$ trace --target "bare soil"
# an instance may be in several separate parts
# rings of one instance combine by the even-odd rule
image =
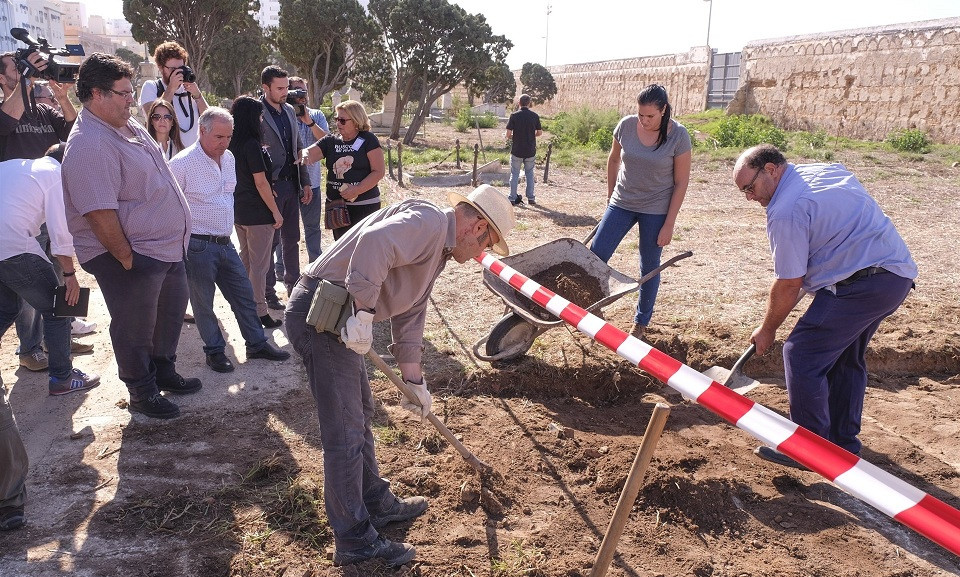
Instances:
[[[375,421],[381,470],[399,495],[424,494],[432,501],[424,517],[385,529],[386,536],[416,544],[416,562],[395,571],[377,562],[333,569],[330,559],[331,536],[322,507],[322,457],[313,402],[297,358],[280,364],[244,358],[242,339],[226,303],[217,301],[236,371],[222,376],[207,369],[194,325],[184,325],[178,362],[181,373],[203,379],[202,392],[179,400],[184,416],[169,423],[134,417],[121,407],[126,396],[111,353],[106,310],[92,278],[81,273],[81,282],[94,288],[90,306],[101,330],[80,340],[96,343],[95,353],[74,359],[78,367],[103,374],[103,385],[85,395],[47,397],[46,376],[17,367],[15,331],[3,335],[0,365],[31,460],[27,527],[0,536],[0,576],[318,576],[322,575],[527,576],[588,576],[655,402],[669,403],[672,411],[608,574],[614,576],[774,577],[797,576],[923,577],[960,574],[960,559],[816,475],[776,466],[752,456],[756,441],[565,325],[543,333],[521,360],[490,366],[469,353],[503,314],[504,304],[482,285],[478,264],[450,265],[438,282],[429,306],[425,364],[438,415],[494,473],[482,479],[429,426],[406,416],[388,379],[370,369],[379,406]],[[886,153],[836,152],[836,158],[854,170],[898,226],[921,269],[916,289],[897,313],[881,325],[867,357],[871,372],[862,432],[865,459],[955,507],[960,507],[960,306],[956,257],[960,249],[960,169]],[[772,273],[761,208],[738,194],[729,178],[732,161],[696,154],[690,190],[665,257],[690,249],[694,256],[665,271],[648,342],[696,369],[733,365],[762,316]],[[518,226],[509,240],[514,251],[524,251],[560,237],[583,238],[600,216],[605,198],[604,175],[595,169],[551,166],[549,183],[537,182],[537,205],[517,207]],[[748,395],[771,409],[786,413],[780,350],[749,362],[744,372],[764,383]],[[612,267],[637,276],[637,237],[629,235],[610,262]],[[390,201],[412,195],[445,204],[448,188],[402,188],[386,183]],[[636,297],[630,295],[604,308],[605,319],[628,330]],[[430,125],[431,144],[475,138]],[[389,327],[377,325],[375,349],[385,352]],[[500,142],[502,129],[483,132],[483,143]],[[290,350],[282,330],[274,330],[275,341]],[[808,300],[785,323],[784,335]],[[507,174],[493,180],[506,190]]]

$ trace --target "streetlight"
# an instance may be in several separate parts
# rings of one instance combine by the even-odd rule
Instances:
[[[709,47],[710,30],[712,17],[712,4],[713,0],[703,0],[709,3],[708,22],[706,41],[706,45]]]
[[[548,66],[548,58],[549,28],[549,17],[552,11],[551,3],[548,0],[546,7],[546,19],[545,44],[545,50],[544,67]]]

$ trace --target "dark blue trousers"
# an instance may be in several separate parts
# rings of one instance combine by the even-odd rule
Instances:
[[[913,281],[890,273],[882,273],[860,279],[849,285],[836,287],[836,294],[824,288],[817,292],[811,305],[798,322],[784,345],[783,354],[791,420],[853,453],[860,453],[861,444],[858,438],[867,379],[865,357],[868,344],[882,320],[894,312],[904,300],[913,285]]]

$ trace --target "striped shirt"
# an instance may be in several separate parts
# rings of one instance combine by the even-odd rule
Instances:
[[[178,153],[170,162],[170,167],[189,205],[192,217],[192,233],[217,236],[230,236],[233,230],[234,218],[234,191],[237,181],[234,156],[228,149],[224,152],[219,164],[206,154],[198,142]]]
[[[128,119],[127,126],[136,136],[129,138],[85,108],[80,112],[68,139],[62,169],[65,209],[69,230],[73,236],[77,257],[81,264],[107,252],[83,216],[95,210],[116,210],[123,231],[134,252],[164,262],[178,262],[182,260],[189,242],[191,218],[187,203],[161,152],[146,130],[136,120]]]

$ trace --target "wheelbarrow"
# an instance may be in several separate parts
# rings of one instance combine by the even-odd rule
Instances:
[[[612,268],[584,245],[593,236],[593,232],[582,242],[569,238],[561,238],[524,252],[504,257],[502,262],[531,278],[555,266],[567,263],[575,264],[598,282],[603,292],[603,297],[583,309],[596,314],[605,306],[639,289],[642,284],[676,262],[693,255],[690,251],[676,255],[642,278],[637,280]],[[483,284],[502,299],[506,307],[504,316],[494,325],[489,334],[473,344],[473,352],[476,358],[489,362],[515,359],[525,354],[540,334],[565,322],[543,309],[488,270],[483,271]]]

